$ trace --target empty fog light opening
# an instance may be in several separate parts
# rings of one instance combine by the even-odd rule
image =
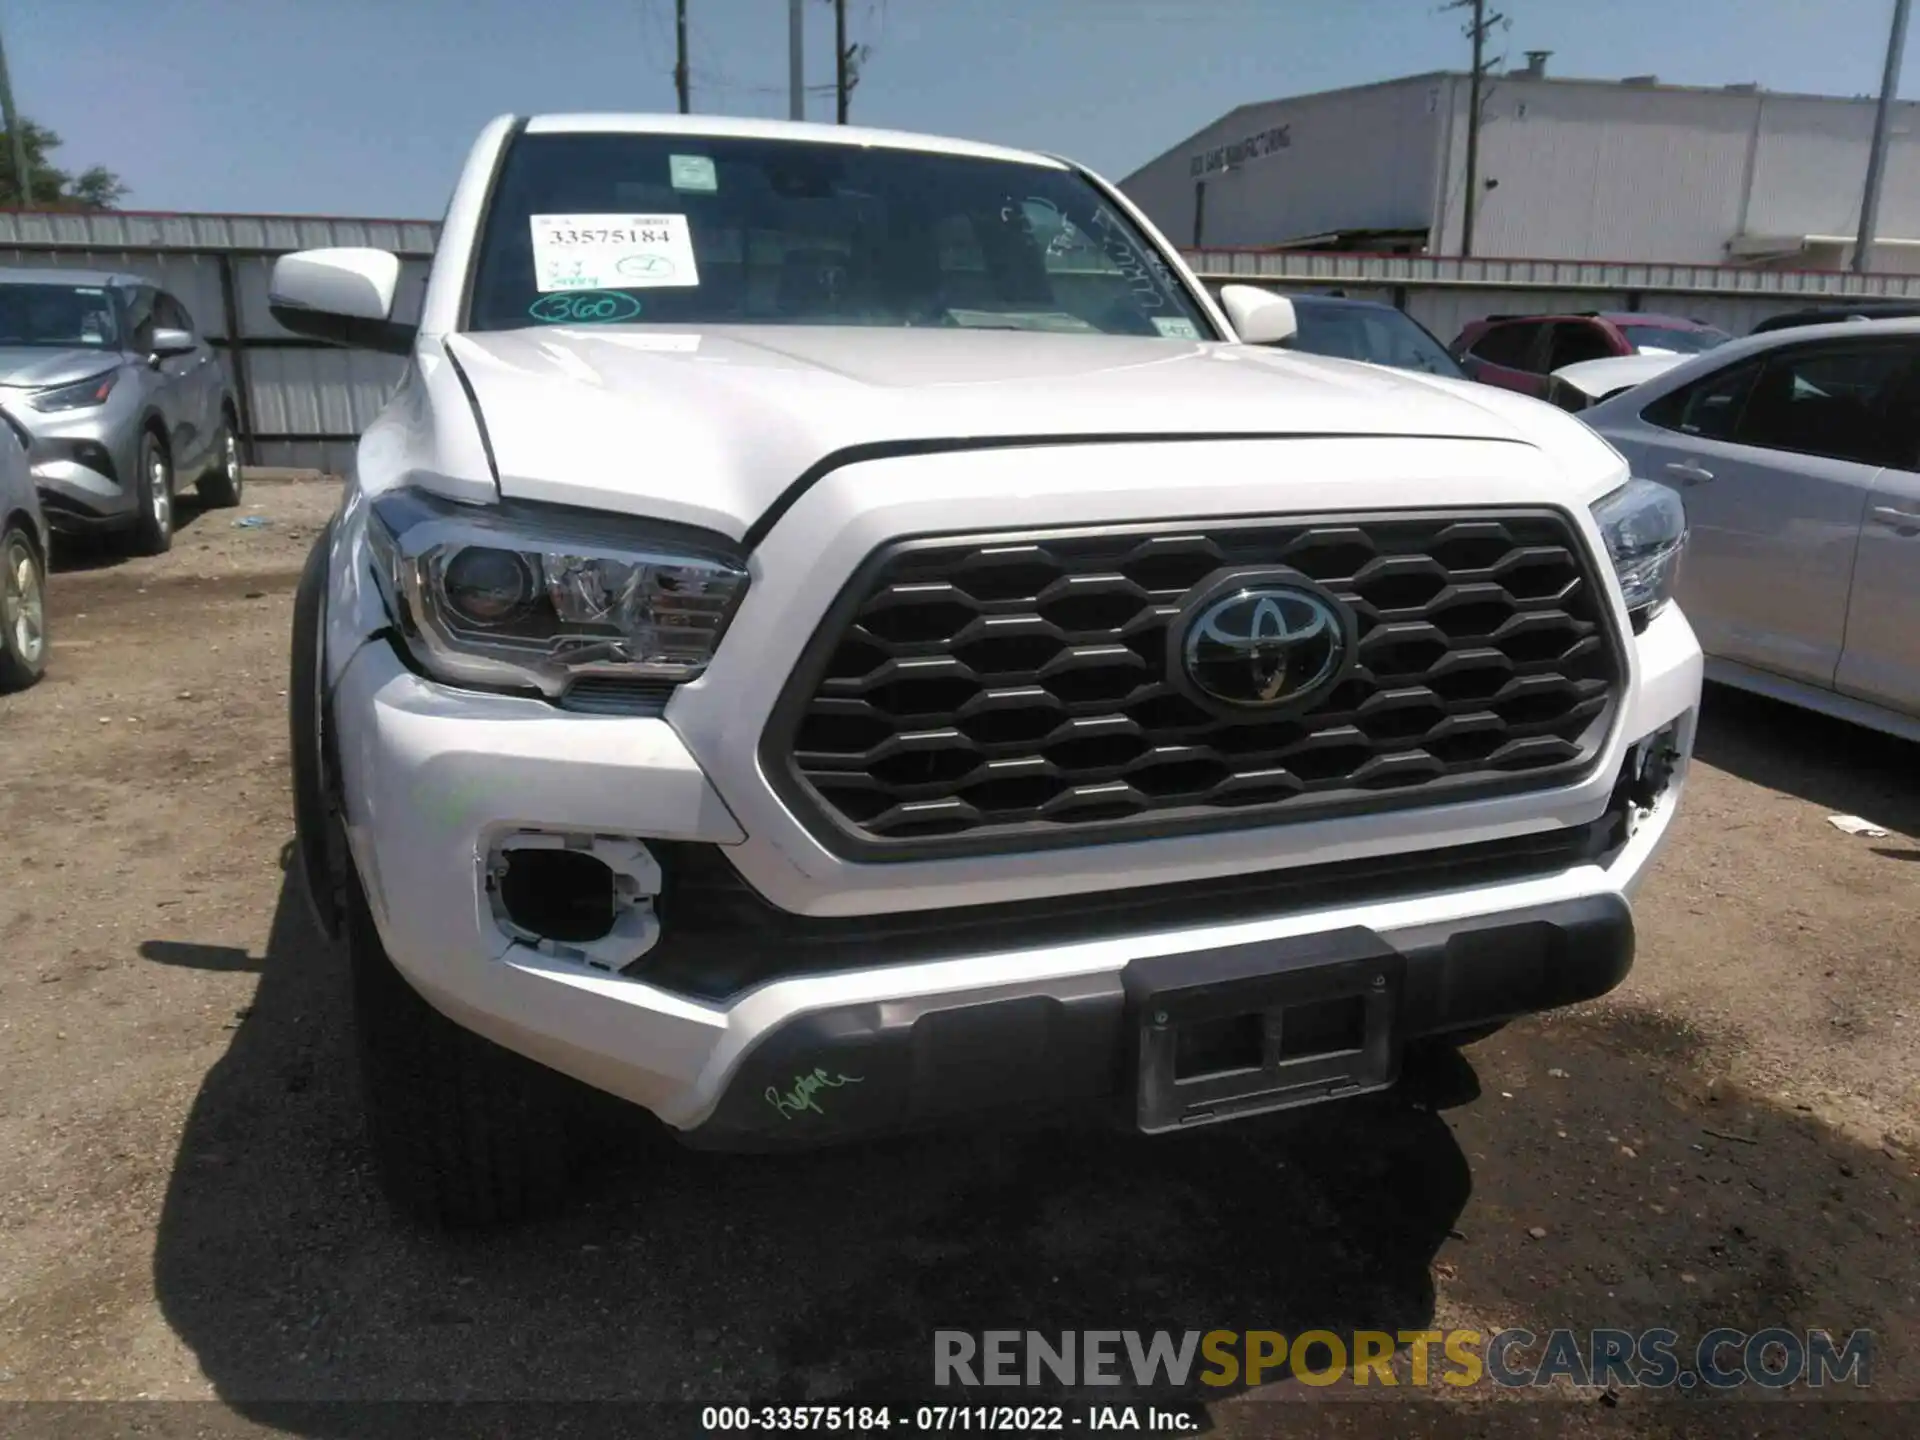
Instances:
[[[508,935],[548,957],[615,974],[651,949],[660,935],[655,903],[661,888],[661,870],[647,847],[637,839],[584,834],[562,834],[525,831],[502,836],[488,855],[485,885],[495,920]]]
[[[1637,827],[1638,822],[1657,810],[1677,782],[1683,766],[1681,735],[1687,716],[1644,738],[1629,750],[1620,780],[1620,792],[1631,807],[1628,817],[1628,834]]]

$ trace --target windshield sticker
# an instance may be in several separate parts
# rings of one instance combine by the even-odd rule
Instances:
[[[547,294],[534,301],[527,312],[532,319],[548,324],[608,324],[634,319],[642,313],[642,302],[634,296],[608,291],[585,291]]]
[[[536,287],[543,293],[552,292],[698,286],[699,278],[687,218],[682,214],[606,214],[552,215],[534,214],[530,218],[534,251]]]
[[[1197,340],[1201,338],[1199,331],[1192,321],[1184,318],[1155,316],[1151,320],[1161,337]]]
[[[678,191],[712,193],[718,190],[715,164],[710,157],[697,155],[675,155],[669,157],[671,186]]]

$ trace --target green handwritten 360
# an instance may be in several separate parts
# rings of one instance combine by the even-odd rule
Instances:
[[[768,1086],[764,1093],[765,1098],[784,1119],[790,1119],[797,1113],[807,1111],[822,1115],[826,1114],[817,1101],[821,1090],[840,1088],[848,1084],[861,1083],[861,1078],[842,1074],[830,1074],[822,1067],[817,1067],[809,1073],[795,1076],[792,1088],[783,1093],[775,1086]]]

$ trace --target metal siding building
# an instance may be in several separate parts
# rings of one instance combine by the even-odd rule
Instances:
[[[204,335],[222,350],[240,400],[246,455],[251,464],[345,470],[354,441],[391,393],[407,363],[400,357],[337,348],[289,334],[268,313],[267,290],[273,259],[294,249],[366,245],[394,251],[404,258],[395,318],[416,320],[438,227],[428,222],[327,217],[144,214],[137,212],[0,212],[0,265],[109,270],[147,277],[179,297]]]
[[[1446,77],[1431,76],[1240,107],[1136,172],[1121,187],[1176,244],[1218,246],[1262,245],[1335,231],[1427,229],[1434,205],[1439,128],[1436,124]]]
[[[1520,73],[1489,77],[1484,101],[1475,254],[1552,259],[1841,268],[1848,262],[1857,225],[1874,112],[1872,101],[1766,93],[1746,85],[1719,89],[1557,78]],[[1217,247],[1392,249],[1458,254],[1462,228],[1469,84],[1465,75],[1442,73],[1240,108],[1147,164],[1122,185],[1177,244]],[[1920,105],[1896,106],[1874,269],[1920,273]]]

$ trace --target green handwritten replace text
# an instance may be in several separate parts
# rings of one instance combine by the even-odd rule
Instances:
[[[768,1086],[764,1093],[766,1100],[785,1119],[789,1120],[798,1113],[809,1112],[820,1115],[826,1114],[817,1101],[821,1091],[861,1083],[862,1078],[838,1073],[830,1075],[823,1067],[816,1067],[812,1072],[794,1076],[792,1088],[783,1093],[775,1086]]]

